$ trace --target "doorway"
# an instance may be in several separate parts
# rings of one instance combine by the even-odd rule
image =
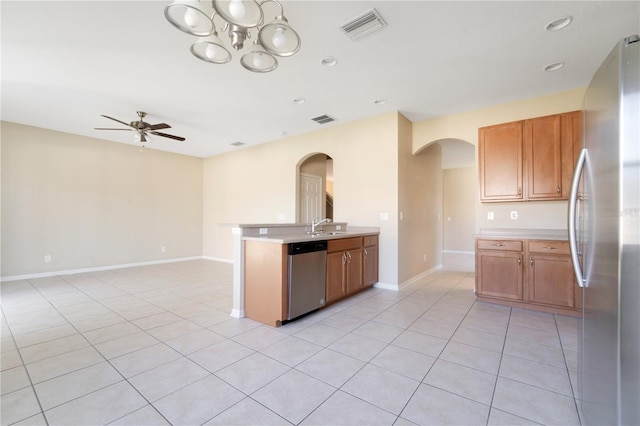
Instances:
[[[296,217],[298,223],[310,223],[314,220],[325,218],[333,218],[334,199],[333,194],[333,159],[329,156],[323,153],[316,153],[308,156],[302,159],[298,166],[297,175],[297,209]]]

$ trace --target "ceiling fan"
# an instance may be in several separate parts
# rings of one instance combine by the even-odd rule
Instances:
[[[129,127],[130,128],[93,128],[96,130],[117,130],[136,131],[135,139],[139,142],[147,142],[148,134],[164,137],[184,142],[185,138],[160,132],[156,130],[171,128],[171,126],[165,123],[154,124],[152,125],[144,121],[144,117],[146,116],[146,112],[141,111],[137,111],[139,120],[128,123],[106,115],[101,115],[101,116]]]

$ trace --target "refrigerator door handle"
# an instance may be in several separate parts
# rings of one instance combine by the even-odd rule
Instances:
[[[576,208],[578,197],[579,182],[586,160],[586,148],[583,148],[580,153],[576,166],[572,182],[571,190],[569,198],[568,225],[571,258],[577,282],[580,287],[584,287],[585,282],[585,278],[581,269],[579,260],[576,233]]]

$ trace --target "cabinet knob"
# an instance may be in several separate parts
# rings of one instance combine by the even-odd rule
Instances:
[[[533,266],[534,266],[534,260],[532,256],[530,259],[530,265]]]
[[[351,261],[352,256],[351,256],[350,252],[346,252],[349,264]]]
[[[367,257],[368,253],[366,249],[363,249],[365,259]]]
[[[522,195],[522,189],[520,186],[518,189],[518,194],[519,196]]]
[[[518,261],[518,266],[521,266],[522,260],[519,256]]]
[[[560,185],[557,185],[557,190],[556,190],[558,194],[562,191],[561,190]]]
[[[549,246],[545,246],[547,247],[543,247],[544,249],[551,250],[557,250],[557,248],[555,247]]]
[[[503,247],[506,245],[504,244],[492,244],[492,246],[499,247]]]
[[[342,258],[343,265],[344,264],[346,264],[346,253],[343,253]]]

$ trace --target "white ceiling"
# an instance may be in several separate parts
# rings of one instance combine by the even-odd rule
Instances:
[[[133,143],[131,132],[97,131],[93,127],[119,127],[99,114],[104,114],[129,122],[137,119],[136,110],[146,110],[148,123],[168,122],[173,127],[163,132],[184,136],[188,140],[181,142],[155,137],[148,147],[200,157],[241,149],[230,145],[238,140],[252,146],[396,110],[415,121],[586,86],[597,67],[619,39],[640,31],[640,2],[590,1],[497,1],[282,1],[288,20],[301,36],[303,46],[296,56],[281,59],[275,72],[256,75],[239,66],[237,53],[231,63],[218,66],[197,60],[188,49],[195,38],[177,30],[164,18],[165,1],[2,1],[1,6],[1,116],[3,120],[124,143]],[[374,7],[388,23],[387,27],[358,41],[351,41],[338,26]],[[573,24],[558,32],[544,31],[547,23],[563,15],[573,15]],[[320,125],[309,119],[325,113],[337,119],[332,124]],[[557,72],[543,72],[544,65],[562,61],[567,65]],[[320,66],[321,58],[330,55],[338,59],[336,67]],[[279,11],[273,3],[265,5],[266,18],[273,18]],[[305,104],[293,104],[293,98],[305,98]],[[386,105],[374,105],[375,99],[387,99]]]

